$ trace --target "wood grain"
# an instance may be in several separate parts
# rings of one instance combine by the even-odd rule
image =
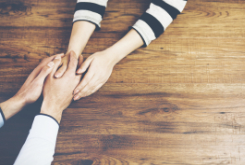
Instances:
[[[240,165],[245,164],[245,69],[244,65],[245,55],[245,0],[193,0],[188,2],[184,11],[167,29],[164,34],[154,41],[146,48],[141,48],[132,53],[115,66],[112,75],[106,84],[96,93],[77,102],[73,102],[63,115],[57,142],[53,165],[62,165],[132,164],[201,165]],[[0,101],[4,101],[15,94],[28,75],[43,58],[66,50],[69,39],[72,23],[73,13],[76,1],[58,0],[40,0],[36,1],[26,0],[0,0]],[[101,31],[94,33],[82,54],[86,57],[97,51],[103,50],[120,39],[147,8],[151,0],[110,0],[104,18]],[[7,123],[0,131],[0,165],[12,165],[28,134],[33,118],[38,113],[42,99],[27,107],[20,113],[11,119]]]

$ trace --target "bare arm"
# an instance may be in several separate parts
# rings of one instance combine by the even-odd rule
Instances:
[[[60,65],[62,65],[55,74],[55,77],[59,78],[60,77],[64,74],[67,69],[68,64],[69,62],[69,58],[68,54],[72,51],[74,51],[76,55],[77,59],[84,49],[89,39],[94,31],[96,27],[93,23],[86,21],[78,21],[73,24],[72,30],[68,47],[65,58],[63,57]]]
[[[68,47],[66,55],[67,54],[73,50],[75,52],[76,56],[79,56],[81,54],[85,47],[89,39],[94,31],[96,26],[92,23],[85,21],[78,21],[73,24],[72,30]]]

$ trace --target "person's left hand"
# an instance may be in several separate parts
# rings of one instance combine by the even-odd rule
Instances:
[[[44,81],[49,73],[50,73],[54,64],[53,61],[55,59],[63,57],[64,54],[60,54],[56,55],[43,59],[41,63],[34,69],[18,92],[17,91],[16,95],[13,97],[20,98],[24,101],[25,104],[29,104],[35,102],[40,96],[42,92]]]
[[[34,69],[25,82],[19,90],[13,97],[6,101],[0,104],[6,119],[10,118],[18,112],[25,106],[34,102],[39,98],[42,92],[44,81],[51,71],[54,64],[53,61],[56,58],[60,58],[65,54],[59,54],[43,59],[41,63]]]
[[[74,93],[74,100],[77,100],[83,97],[90,95],[95,92],[103,85],[104,85],[109,78],[113,70],[113,68],[116,64],[110,56],[112,54],[106,51],[97,52],[87,58],[86,60],[77,71],[77,74],[81,74],[88,70],[86,74],[84,76],[79,85],[75,88]]]

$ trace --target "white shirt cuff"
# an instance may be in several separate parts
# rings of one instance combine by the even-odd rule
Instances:
[[[54,119],[50,116],[44,114],[40,114],[35,116],[30,132],[27,139],[20,152],[14,164],[15,165],[42,165],[51,164],[53,160],[53,156],[55,152],[56,139],[57,137],[59,126],[55,119]]]
[[[2,110],[0,106],[0,128],[4,125],[5,121],[5,118]]]
[[[59,125],[55,119],[50,116],[43,114],[39,114],[37,115],[36,115],[33,122],[32,127],[29,134],[28,139],[33,138],[41,138],[49,141],[53,143],[56,143],[56,140],[59,128]]]

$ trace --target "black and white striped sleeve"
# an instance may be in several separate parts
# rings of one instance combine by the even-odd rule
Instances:
[[[160,36],[170,24],[177,16],[179,14],[182,12],[187,2],[187,0],[152,0],[150,6],[147,10],[140,18],[140,19],[131,27],[137,31],[143,40],[145,44],[144,46],[146,46],[150,44],[150,42],[154,40]]]
[[[88,21],[96,25],[96,30],[99,30],[100,28],[100,24],[102,20],[107,4],[107,1],[109,0],[77,0],[77,2],[75,10],[73,22],[80,21]]]

